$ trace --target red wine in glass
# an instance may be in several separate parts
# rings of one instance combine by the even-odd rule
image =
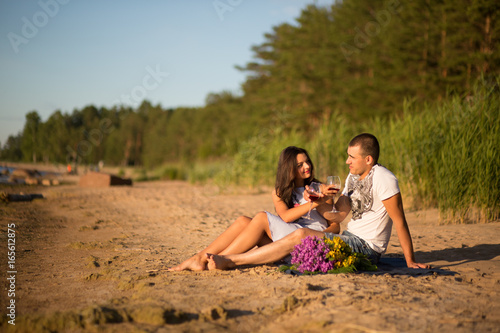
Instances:
[[[314,202],[318,200],[319,199],[319,195],[318,194],[309,192],[309,197],[312,202]]]
[[[339,191],[341,186],[341,181],[339,176],[328,176],[327,179],[328,190],[335,190]],[[331,211],[332,213],[336,213],[339,212],[336,208],[334,203]]]
[[[307,216],[305,216],[305,218],[311,220],[310,214],[311,212],[313,202],[318,200],[320,198],[320,194],[321,190],[320,188],[321,184],[316,182],[312,182],[309,186],[308,192],[310,200],[311,201],[309,210]]]

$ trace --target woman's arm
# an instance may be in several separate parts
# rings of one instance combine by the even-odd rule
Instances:
[[[310,202],[291,208],[290,209],[282,199],[278,197],[275,190],[273,190],[272,195],[274,205],[277,213],[285,222],[289,223],[295,221],[304,215],[308,213],[310,205]],[[312,209],[318,207],[318,203],[313,203]]]

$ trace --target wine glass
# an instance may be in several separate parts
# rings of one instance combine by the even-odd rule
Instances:
[[[326,185],[328,186],[328,190],[335,190],[339,191],[341,187],[341,180],[339,176],[328,176],[327,178]],[[335,196],[334,195],[333,202],[333,206],[331,211],[329,211],[333,213],[337,213],[340,212],[336,209],[335,204],[335,199],[334,201]]]
[[[311,212],[313,202],[319,199],[320,198],[321,188],[321,184],[316,182],[313,182],[309,184],[309,187],[307,191],[308,192],[310,201],[311,201],[309,211],[306,217],[304,218],[311,220],[310,214]]]

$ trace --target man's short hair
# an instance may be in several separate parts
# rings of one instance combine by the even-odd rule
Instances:
[[[349,143],[349,147],[360,146],[362,153],[365,157],[369,155],[374,159],[374,164],[378,163],[379,156],[380,150],[379,143],[377,139],[374,135],[367,133],[362,133],[353,138]]]

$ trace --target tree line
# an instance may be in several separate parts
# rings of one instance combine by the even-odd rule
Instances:
[[[232,158],[244,143],[263,133],[297,133],[312,139],[323,124],[337,114],[351,122],[362,122],[402,115],[404,99],[422,105],[441,101],[452,95],[467,97],[478,78],[499,76],[500,54],[498,49],[500,4],[493,0],[432,0],[400,1],[345,0],[326,7],[310,5],[303,9],[295,24],[283,24],[273,27],[261,45],[252,46],[254,60],[236,68],[247,74],[240,96],[226,91],[208,94],[204,107],[167,109],[146,101],[136,108],[118,105],[111,108],[89,106],[67,113],[57,109],[44,122],[36,110],[27,114],[23,131],[10,137],[0,147],[1,160],[39,162],[96,164],[101,160],[110,165],[132,165],[150,168],[166,163],[179,161],[188,162]]]

